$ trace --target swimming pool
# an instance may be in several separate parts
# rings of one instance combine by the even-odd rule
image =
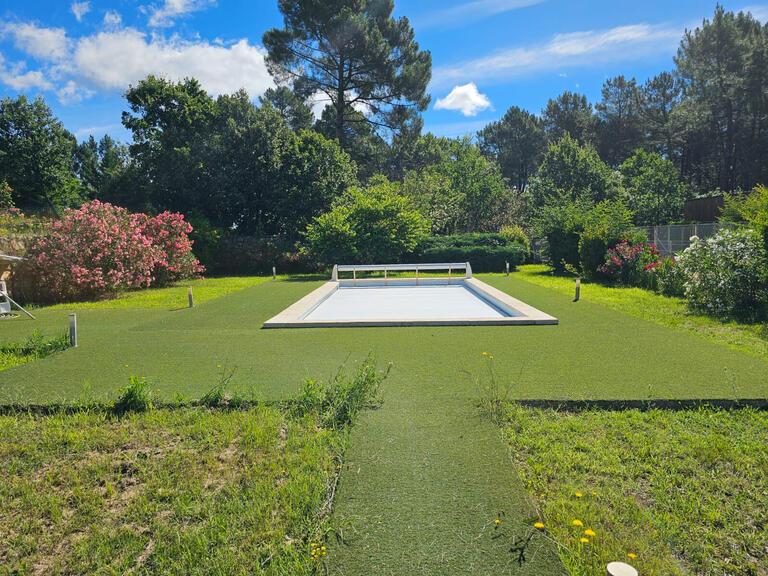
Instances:
[[[557,324],[557,319],[544,313],[473,277],[468,263],[452,264],[349,266],[336,266],[331,280],[266,322],[264,328],[440,325],[512,325]],[[433,271],[442,269],[449,271],[448,277],[418,277],[419,271]],[[387,277],[387,272],[415,270],[416,278]],[[384,271],[384,278],[357,278],[357,272]],[[353,279],[338,279],[338,271],[351,271]],[[466,275],[457,277],[453,275],[453,270],[464,270]]]

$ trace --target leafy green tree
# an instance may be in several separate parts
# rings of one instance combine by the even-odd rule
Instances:
[[[382,128],[396,130],[426,108],[429,102],[426,90],[431,74],[431,57],[429,51],[420,51],[409,23],[405,17],[392,19],[393,4],[392,0],[333,0],[322,2],[302,0],[279,0],[278,7],[284,18],[284,27],[267,30],[262,39],[268,51],[267,64],[272,74],[280,81],[291,82],[296,93],[305,98],[320,93],[329,99],[334,115],[335,134],[343,149],[349,150],[346,134],[353,110],[364,113],[365,120],[377,129]]]
[[[602,101],[596,105],[597,115],[599,120],[598,129],[598,149],[603,160],[610,166],[616,167],[628,157],[635,149],[644,145],[645,135],[641,110],[641,104],[640,91],[634,78],[629,80],[622,76],[618,76],[605,82],[602,89]]]
[[[122,113],[122,124],[133,133],[133,142],[130,146],[131,157],[144,177],[143,186],[146,203],[153,211],[170,210],[183,212],[193,206],[207,205],[209,199],[210,173],[216,167],[205,163],[210,148],[212,123],[216,117],[216,104],[195,79],[189,78],[177,83],[153,76],[149,76],[127,90],[125,94],[130,110]]]
[[[548,148],[531,189],[534,206],[538,206],[558,203],[563,200],[585,199],[593,203],[617,197],[620,191],[619,181],[613,171],[603,162],[595,149],[589,144],[582,146],[567,133],[565,136]]]
[[[524,191],[530,179],[537,170],[542,157],[547,145],[546,137],[542,122],[537,116],[517,107],[511,107],[499,121],[492,122],[478,133],[479,147],[489,159],[498,163],[504,176],[520,191]]]
[[[408,172],[403,183],[404,192],[431,222],[433,234],[453,234],[465,232],[496,232],[502,224],[508,223],[513,198],[498,165],[487,160],[477,146],[473,145],[468,138],[450,141],[449,153],[437,164],[431,165],[419,171]]]
[[[0,181],[5,181],[12,187],[14,203],[22,209],[50,209],[57,210],[62,207],[79,206],[87,197],[73,173],[73,162],[77,144],[74,136],[65,129],[60,121],[54,116],[41,96],[30,102],[23,94],[15,98],[6,97],[0,100]]]
[[[260,104],[268,103],[281,114],[284,119],[294,131],[311,128],[314,122],[314,118],[311,107],[307,105],[305,101],[294,93],[291,89],[286,86],[279,86],[276,88],[268,88],[260,98]]]
[[[555,99],[550,99],[542,113],[542,119],[544,127],[550,142],[556,142],[567,134],[577,141],[582,144],[595,143],[595,134],[596,120],[592,106],[584,95],[566,91],[561,94]]]
[[[643,226],[665,224],[682,219],[686,200],[690,195],[690,188],[680,181],[680,176],[673,163],[657,154],[639,149],[620,166],[619,170],[629,207],[634,215],[634,223]]]
[[[400,194],[399,184],[377,179],[366,189],[351,187],[344,196],[337,200],[332,210],[315,218],[305,233],[309,252],[321,261],[328,264],[339,263],[382,263],[399,261],[403,254],[414,249],[420,238],[426,234],[428,227],[425,218],[413,207],[408,199]]]

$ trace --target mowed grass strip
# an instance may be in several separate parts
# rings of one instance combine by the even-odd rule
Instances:
[[[661,576],[705,574],[765,575],[768,564],[768,452],[764,449],[768,431],[768,413],[746,409],[732,410],[704,409],[689,411],[639,410],[570,412],[536,409],[506,403],[497,414],[513,458],[531,498],[535,499],[546,533],[560,544],[561,556],[571,575],[604,576],[606,562],[617,560],[632,563],[643,576]]]
[[[336,474],[345,433],[321,427],[316,414],[295,418],[274,407],[261,406],[246,410],[224,411],[199,408],[159,409],[118,419],[101,410],[38,417],[22,414],[0,416],[0,547],[0,574],[250,574],[311,574],[320,560],[311,555],[312,541],[321,546],[325,521],[319,514]]]
[[[665,326],[691,333],[695,335],[768,360],[768,324],[762,323],[746,324],[731,320],[721,320],[702,314],[691,311],[683,298],[662,296],[651,291],[638,288],[605,285],[582,282],[581,295],[582,300],[602,305],[615,310]],[[554,276],[545,265],[527,265],[521,267],[514,273],[515,277],[555,291],[567,296],[573,296],[575,288],[574,277]]]

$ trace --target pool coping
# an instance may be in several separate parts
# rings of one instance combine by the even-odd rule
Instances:
[[[477,293],[505,311],[520,315],[496,318],[451,318],[429,319],[409,319],[373,318],[357,320],[348,319],[340,320],[308,320],[303,318],[341,286],[358,286],[395,285],[402,283],[392,278],[386,283],[380,280],[358,280],[354,282],[347,280],[327,282],[305,296],[262,324],[262,328],[268,329],[277,328],[355,327],[416,326],[478,326],[551,325],[558,325],[558,319],[543,312],[475,278],[453,279],[450,284],[468,284],[471,290]],[[424,278],[417,285],[446,284],[445,279],[437,280]]]

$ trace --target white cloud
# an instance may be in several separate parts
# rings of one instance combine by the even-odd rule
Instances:
[[[3,31],[13,36],[15,46],[20,50],[38,59],[49,61],[55,61],[65,58],[69,50],[69,41],[63,28],[46,28],[27,23],[9,23],[4,26]]]
[[[1,53],[0,55],[0,82],[9,86],[14,90],[25,91],[35,89],[47,90],[53,88],[52,84],[41,71],[37,70],[27,71],[24,63],[17,63],[9,68],[5,66],[5,61]]]
[[[192,12],[206,9],[216,2],[213,0],[164,0],[163,4],[159,6],[154,6],[149,9],[149,19],[148,24],[152,27],[165,27],[172,26],[176,18],[180,17]]]
[[[119,27],[122,22],[122,17],[118,12],[110,10],[105,13],[103,20],[104,25],[109,28]]]
[[[447,86],[470,78],[501,82],[527,74],[566,67],[584,66],[607,62],[636,60],[660,53],[672,53],[680,41],[681,29],[662,25],[638,24],[618,27],[606,30],[595,30],[555,35],[549,42],[537,46],[511,48],[459,64],[439,67],[433,70],[432,87]]]
[[[476,85],[472,82],[464,85],[458,85],[453,88],[448,95],[436,102],[434,108],[438,110],[458,110],[465,116],[475,116],[480,111],[487,109],[491,107],[491,103],[486,95],[479,93]]]
[[[204,41],[188,42],[176,38],[166,39],[153,36],[149,41],[144,33],[128,28],[116,31],[105,32],[79,39],[73,55],[74,74],[83,79],[92,88],[123,89],[152,73],[175,81],[192,76],[199,81],[204,89],[213,95],[228,94],[243,88],[253,97],[259,96],[273,84],[264,62],[265,51],[243,39],[228,47],[214,45]]]
[[[16,23],[0,28],[0,33],[10,34],[18,48],[43,63],[40,70],[27,71],[23,62],[3,66],[0,58],[0,82],[16,90],[32,89],[55,90],[63,103],[78,101],[100,90],[122,90],[151,74],[176,81],[189,77],[195,77],[204,89],[212,95],[228,94],[244,88],[254,99],[274,84],[265,64],[265,49],[248,43],[247,38],[224,45],[201,40],[185,41],[176,36],[167,38],[160,34],[147,35],[135,29],[121,27],[118,13],[107,12],[104,30],[93,35],[69,39],[63,29],[38,27],[32,24]]]
[[[70,9],[73,14],[78,22],[81,22],[84,15],[88,13],[91,9],[90,6],[90,2],[86,1],[78,2],[76,1],[71,4]]]
[[[440,26],[447,27],[467,24],[494,15],[546,2],[548,0],[475,0],[456,5],[413,18],[413,24],[415,28],[423,28]]]

